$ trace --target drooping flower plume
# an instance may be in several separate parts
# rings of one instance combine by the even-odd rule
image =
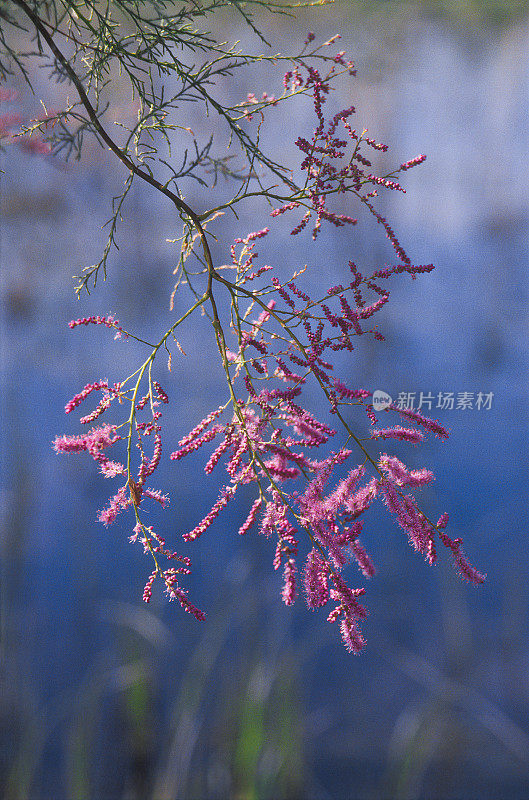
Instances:
[[[130,376],[114,383],[102,379],[88,384],[65,405],[67,414],[92,400],[92,407],[80,420],[90,426],[102,416],[113,421],[91,428],[86,434],[56,437],[57,453],[89,453],[105,478],[119,480],[106,506],[97,515],[102,523],[110,526],[123,511],[134,513],[133,540],[155,561],[142,595],[149,602],[157,578],[169,596],[200,621],[205,615],[189,599],[180,581],[190,574],[190,560],[167,547],[163,538],[142,521],[143,509],[152,500],[165,507],[169,496],[149,484],[166,453],[176,469],[184,458],[202,466],[208,480],[218,479],[218,495],[211,508],[204,508],[191,529],[181,531],[182,539],[198,548],[202,536],[215,536],[215,523],[230,502],[251,490],[252,498],[233,534],[247,535],[254,529],[270,541],[272,566],[282,577],[281,600],[291,606],[302,593],[310,610],[326,609],[328,622],[337,623],[346,650],[357,654],[364,646],[365,586],[355,585],[373,577],[378,569],[368,551],[370,508],[382,502],[414,550],[434,565],[439,542],[448,549],[463,579],[479,584],[485,577],[468,563],[459,538],[448,537],[446,513],[434,524],[423,511],[417,493],[435,479],[429,468],[409,469],[398,457],[376,449],[396,441],[416,445],[432,434],[444,441],[449,434],[442,424],[415,411],[389,406],[382,415],[374,411],[371,388],[356,384],[353,366],[346,374],[335,375],[336,354],[351,355],[368,337],[377,347],[385,338],[377,323],[390,299],[391,279],[430,273],[434,265],[414,265],[390,224],[375,206],[379,190],[405,192],[400,175],[424,162],[424,154],[402,163],[391,174],[377,174],[376,157],[388,149],[354,124],[354,105],[326,116],[332,82],[340,75],[354,76],[356,70],[343,51],[325,56],[337,37],[310,51],[315,36],[309,33],[302,53],[284,76],[282,89],[276,93],[252,94],[230,108],[232,131],[240,131],[297,94],[312,96],[316,127],[295,139],[302,160],[288,178],[272,159],[259,161],[275,175],[274,189],[257,191],[271,203],[266,212],[269,224],[233,240],[226,264],[217,263],[210,252],[207,225],[244,195],[199,216],[163,183],[121,158],[134,176],[142,178],[172,201],[185,223],[175,291],[185,285],[192,289],[192,305],[153,346],[139,339],[150,351],[144,363]],[[174,333],[198,309],[209,315],[226,382],[226,393],[211,411],[177,442],[162,446],[162,411],[169,403],[168,395],[153,375],[154,360],[170,349],[172,342],[183,353]],[[349,260],[336,284],[316,290],[307,267],[262,263],[259,254],[279,221],[291,219],[290,234],[301,240],[308,226],[315,241],[323,225],[330,224],[352,238],[363,213],[371,214],[386,234],[392,262],[376,270]],[[136,338],[111,315],[78,318],[69,324],[74,329],[94,325],[112,329],[118,339]],[[355,200],[360,214],[352,216],[339,209],[344,197]],[[315,414],[308,401],[315,387],[322,399]],[[257,177],[251,157],[245,185]],[[106,455],[111,447],[121,451],[114,461]],[[188,268],[187,259],[196,256],[197,269]]]

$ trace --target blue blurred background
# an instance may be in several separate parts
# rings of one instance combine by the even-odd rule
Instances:
[[[406,196],[388,193],[379,204],[416,264],[433,261],[438,269],[416,281],[394,280],[392,298],[378,321],[388,340],[384,346],[363,345],[340,369],[352,384],[398,393],[493,393],[491,408],[434,412],[451,431],[450,441],[397,451],[409,467],[433,467],[438,480],[421,497],[433,515],[447,511],[472,563],[489,575],[484,588],[462,585],[444,554],[434,569],[415,555],[383,508],[370,515],[362,540],[379,567],[367,588],[366,650],[356,658],[346,654],[335,628],[305,609],[302,597],[292,611],[279,602],[280,577],[271,570],[272,544],[253,534],[237,537],[250,495],[239,500],[201,540],[185,551],[193,558],[190,598],[209,613],[202,625],[156,594],[148,607],[140,599],[149,566],[138,548],[128,544],[130,518],[121,518],[108,530],[95,521],[110,492],[88,459],[56,456],[50,444],[57,433],[78,433],[77,421],[63,416],[64,403],[88,382],[103,378],[114,382],[135,370],[143,351],[132,342],[115,342],[107,330],[68,330],[70,318],[113,312],[133,332],[165,331],[175,256],[172,210],[145,188],[132,192],[107,281],[80,303],[74,299],[72,275],[99,258],[105,239],[100,227],[110,215],[109,199],[120,191],[123,174],[97,146],[87,141],[83,159],[63,167],[10,147],[1,160],[2,423],[1,746],[2,791],[8,800],[368,800],[489,800],[529,798],[529,649],[527,639],[527,333],[529,90],[529,25],[524,4],[489,3],[352,3],[312,12],[302,19],[265,21],[278,51],[313,29],[324,38],[339,30],[343,47],[356,63],[359,75],[331,98],[333,111],[353,104],[369,135],[390,145],[388,167],[425,151],[428,161],[405,175]],[[212,365],[213,339],[198,323],[179,337],[188,357],[173,358],[173,372],[158,374],[172,401],[165,416],[166,455],[184,433],[218,403],[221,374]],[[392,263],[392,252],[379,227],[366,219],[352,232],[323,232],[317,250],[280,232],[265,254],[290,270],[309,261],[328,286],[339,281],[350,257],[368,269]],[[150,511],[149,520],[179,550],[180,533],[193,527],[217,497],[216,483],[202,474],[202,455],[159,469],[156,485],[172,497],[167,512]],[[287,143],[313,126],[308,100],[294,119],[281,115],[281,138],[271,144],[296,160],[298,151]],[[248,206],[236,227],[226,218],[215,256],[225,262],[230,239],[267,224]],[[30,116],[38,113],[38,93],[53,106],[54,88],[41,72],[33,98],[19,84],[19,101]],[[236,99],[255,89],[280,92],[280,73],[262,87],[240,83],[225,88]],[[226,36],[248,40],[248,32],[225,15]],[[189,187],[186,200],[201,209],[200,191]],[[193,115],[190,126],[207,139]]]

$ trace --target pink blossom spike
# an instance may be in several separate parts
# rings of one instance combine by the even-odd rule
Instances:
[[[69,414],[78,406],[94,391],[104,389],[108,389],[108,381],[98,381],[92,384],[87,384],[81,392],[74,396],[65,406],[65,413]]]
[[[168,505],[169,501],[169,497],[161,493],[160,490],[154,490],[144,486],[142,493],[143,496],[155,500],[164,508]]]
[[[80,418],[80,424],[89,424],[96,420],[110,405],[112,400],[111,394],[104,396],[96,408],[89,414],[85,416]]]
[[[111,500],[108,507],[99,512],[98,519],[106,526],[112,524],[115,520],[118,514],[122,510],[131,504],[132,500],[130,496],[127,496],[127,486],[123,486]]]
[[[427,430],[434,433],[439,438],[442,440],[446,440],[449,436],[448,432],[437,420],[433,420],[421,414],[420,412],[409,409],[399,408],[392,404],[390,407],[401,415],[413,421]]]
[[[379,468],[386,473],[392,482],[399,486],[408,486],[416,488],[431,483],[434,477],[432,472],[425,469],[408,471],[406,467],[395,457],[388,456],[387,454],[382,454],[379,460]]]
[[[57,436],[53,442],[54,450],[58,453],[79,453],[87,450],[86,436],[64,435],[62,436]]]
[[[449,516],[445,511],[440,517],[437,522],[437,527],[438,529],[442,529],[446,528],[447,525],[449,520]]]
[[[199,621],[204,621],[206,617],[205,613],[192,604],[187,597],[187,591],[178,585],[177,580],[176,570],[170,569],[163,572],[163,577],[166,587],[166,591],[171,601],[177,601],[185,611],[193,616]]]
[[[191,541],[197,539],[213,522],[218,516],[220,512],[234,496],[237,486],[232,487],[226,487],[222,490],[219,498],[205,518],[190,532],[183,534],[183,539],[186,541]]]
[[[152,586],[157,574],[157,569],[151,573],[145,585],[143,593],[143,600],[145,603],[149,603],[152,596]]]
[[[373,477],[367,485],[356,491],[354,495],[344,500],[344,505],[346,510],[352,519],[357,518],[367,510],[375,498],[377,494],[379,486],[377,479]]]
[[[221,413],[223,409],[220,407],[209,414],[187,435],[181,439],[178,443],[179,448],[184,448],[201,434]]]
[[[100,464],[100,468],[103,475],[108,478],[117,477],[115,476],[126,474],[126,470],[123,464],[117,462],[106,459]]]
[[[258,498],[253,504],[247,517],[245,521],[239,530],[239,535],[244,535],[251,528],[254,523],[258,513],[261,507],[263,502],[262,498]]]
[[[375,439],[394,439],[416,443],[420,442],[425,438],[423,433],[415,429],[410,429],[399,426],[395,426],[391,428],[381,429],[372,429],[370,438]]]
[[[214,426],[213,428],[206,432],[201,436],[192,440],[187,444],[171,454],[169,459],[176,461],[181,459],[188,454],[197,450],[204,444],[214,439],[217,434],[223,428],[220,426]]]
[[[328,566],[316,549],[312,549],[308,555],[304,571],[304,586],[308,608],[312,610],[326,605],[329,599],[328,572]]]
[[[424,162],[426,155],[422,154],[400,165],[399,171],[405,171],[414,167]]]
[[[486,575],[480,572],[469,563],[461,548],[462,542],[459,538],[453,540],[444,533],[440,532],[439,536],[444,545],[451,550],[455,563],[462,578],[467,581],[474,584],[482,584],[486,579]]]
[[[356,619],[351,619],[344,617],[339,625],[343,643],[348,651],[353,654],[358,654],[365,646],[365,641],[358,627],[358,623]]]
[[[295,573],[296,573],[296,564],[294,558],[291,557],[286,561],[284,569],[284,583],[282,593],[283,602],[287,605],[291,605],[295,602],[297,595],[297,589]]]
[[[373,394],[369,390],[361,389],[351,389],[346,386],[339,380],[335,379],[334,381],[334,385],[337,392],[341,397],[347,397],[351,399],[365,399]]]

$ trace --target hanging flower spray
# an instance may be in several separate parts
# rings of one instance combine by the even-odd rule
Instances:
[[[104,477],[117,483],[106,506],[99,513],[99,521],[110,526],[122,512],[133,516],[132,542],[138,542],[153,564],[142,597],[148,603],[155,580],[159,580],[170,599],[201,621],[206,616],[188,597],[183,578],[190,574],[191,560],[168,547],[163,537],[144,521],[143,511],[152,501],[166,507],[169,497],[151,483],[165,453],[175,463],[203,451],[206,480],[219,479],[218,498],[203,518],[181,536],[186,543],[214,533],[213,524],[244,485],[255,493],[237,531],[242,536],[255,529],[271,541],[273,569],[283,572],[282,600],[290,606],[302,592],[309,609],[325,608],[328,622],[338,623],[345,648],[356,654],[363,648],[364,586],[355,585],[375,575],[375,566],[362,541],[373,505],[382,501],[417,552],[434,565],[439,543],[448,549],[462,578],[477,585],[485,579],[466,559],[459,539],[448,536],[446,512],[435,521],[422,510],[417,494],[434,479],[429,469],[410,469],[386,450],[394,440],[418,445],[427,435],[446,440],[449,434],[439,421],[391,404],[381,412],[374,411],[372,390],[336,373],[337,356],[350,353],[367,337],[383,343],[384,337],[374,320],[382,319],[393,279],[414,280],[434,265],[414,265],[386,218],[376,209],[379,191],[405,192],[401,176],[424,161],[422,154],[380,176],[374,165],[378,153],[388,150],[355,124],[355,107],[327,113],[335,79],[355,77],[355,67],[342,51],[333,51],[337,36],[318,46],[311,32],[297,56],[251,56],[219,44],[204,35],[199,45],[207,55],[201,65],[183,71],[172,44],[197,48],[201,34],[184,27],[198,10],[184,8],[173,17],[163,16],[158,3],[135,3],[135,9],[151,7],[159,16],[134,17],[135,34],[107,54],[123,66],[140,101],[138,121],[120,145],[108,134],[94,76],[104,67],[94,58],[81,78],[76,58],[66,57],[56,40],[64,18],[46,24],[24,0],[13,1],[53,57],[55,68],[77,89],[78,102],[56,116],[55,128],[46,117],[46,135],[51,151],[80,146],[80,134],[90,130],[104,143],[129,172],[122,197],[116,199],[107,248],[100,263],[87,268],[79,278],[78,292],[88,289],[105,270],[122,208],[133,181],[144,181],[172,203],[183,225],[175,293],[192,292],[189,307],[155,343],[138,339],[146,349],[146,358],[134,373],[113,383],[99,380],[87,385],[65,405],[68,414],[93,401],[80,421],[87,432],[55,439],[57,453],[88,453]],[[350,260],[343,268],[341,282],[321,291],[306,268],[285,273],[285,265],[260,263],[257,248],[262,240],[273,236],[278,219],[291,220],[290,235],[316,241],[324,224],[342,229],[351,240],[360,219],[342,212],[345,198],[375,218],[387,240],[393,263],[374,270]],[[197,313],[208,315],[227,388],[217,407],[176,443],[163,444],[163,414],[170,408],[168,391],[161,384],[160,360],[178,343],[174,333]],[[217,111],[239,149],[245,166],[235,168],[229,158],[215,155],[212,144],[195,145],[196,156],[186,158],[178,171],[146,139],[170,141],[171,115],[187,100],[204,102]],[[278,105],[310,96],[314,109],[314,126],[294,141],[300,155],[297,166],[283,164],[260,149],[260,127]],[[286,61],[288,68],[276,94],[250,92],[244,101],[225,107],[211,92],[211,83],[251,64],[278,66]],[[216,263],[210,249],[210,231],[219,215],[250,198],[263,199],[263,228],[233,239],[227,264]],[[183,178],[194,178],[203,186],[210,175],[232,177],[239,185],[234,197],[199,214],[186,203],[178,187]],[[137,71],[141,52],[149,65],[178,75],[181,85],[171,99]],[[71,321],[70,328],[92,325],[110,328],[119,339],[138,338],[111,316],[92,316]],[[68,27],[76,44],[94,30],[72,13]],[[316,415],[308,406],[308,396],[317,388],[325,411]],[[116,33],[108,12],[95,15],[101,30]],[[155,176],[154,159],[171,171],[168,178]],[[157,39],[163,22],[164,40]],[[35,131],[45,131],[37,120]]]

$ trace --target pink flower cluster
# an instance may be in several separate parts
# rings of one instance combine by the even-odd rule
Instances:
[[[300,135],[295,143],[305,156],[300,169],[306,172],[310,205],[301,220],[291,231],[292,236],[301,233],[314,216],[312,238],[316,239],[324,219],[337,227],[358,224],[356,218],[330,210],[327,204],[328,197],[337,194],[351,193],[361,200],[384,226],[388,236],[401,260],[406,264],[410,262],[389,224],[374,208],[369,200],[377,195],[376,186],[406,192],[396,179],[396,175],[422,163],[427,156],[420,155],[402,164],[394,173],[380,177],[369,170],[373,163],[360,151],[363,143],[377,151],[387,151],[387,146],[367,137],[365,129],[360,135],[350,124],[350,118],[355,112],[355,107],[351,106],[336,113],[330,123],[326,125],[323,109],[329,91],[333,70],[324,78],[316,68],[307,65],[307,75],[303,78],[298,71],[286,73],[284,81],[285,86],[292,85],[293,90],[301,86],[313,94],[314,108],[318,122],[310,140]],[[296,198],[274,209],[270,216],[278,216],[302,205]],[[342,50],[334,59],[335,64],[345,65],[352,76],[356,74],[352,62],[344,61]],[[337,130],[341,124],[346,134],[346,139],[341,138]],[[352,153],[347,154],[348,144],[352,144]]]
[[[283,572],[282,600],[289,605],[295,601],[301,583],[309,610],[334,603],[327,616],[328,622],[340,621],[341,638],[349,651],[358,652],[365,644],[359,627],[367,612],[358,600],[366,588],[348,588],[343,573],[349,563],[355,563],[364,577],[373,577],[376,567],[359,539],[368,509],[379,497],[405,532],[412,546],[432,565],[436,560],[436,541],[448,547],[462,576],[477,584],[485,578],[467,563],[458,540],[450,540],[440,525],[433,525],[421,511],[414,496],[408,492],[432,483],[433,473],[427,469],[409,470],[398,458],[382,453],[377,460],[367,454],[363,464],[356,464],[342,477],[335,477],[353,457],[351,449],[340,447],[317,459],[313,452],[328,445],[338,433],[299,404],[297,399],[309,377],[318,381],[329,399],[329,409],[344,423],[342,407],[362,406],[373,424],[377,423],[368,390],[350,387],[332,375],[332,366],[325,353],[352,347],[352,339],[367,332],[360,323],[380,310],[390,293],[350,264],[353,280],[347,285],[331,286],[323,298],[313,299],[293,281],[271,280],[279,301],[269,301],[256,320],[241,314],[237,352],[232,352],[233,381],[242,377],[247,397],[236,402],[230,419],[222,425],[219,408],[207,416],[182,440],[172,458],[178,461],[216,439],[217,443],[204,468],[209,475],[222,463],[228,478],[215,504],[193,530],[183,535],[185,540],[194,540],[205,533],[240,487],[254,482],[259,493],[239,531],[243,536],[255,523],[263,535],[276,541],[273,567]],[[427,431],[445,439],[448,434],[441,424],[417,412],[389,408],[414,422],[419,428],[405,428],[399,425],[371,430],[371,439],[394,439],[416,443],[422,441]],[[368,290],[380,299],[373,301],[366,299]],[[305,334],[291,332],[296,323]],[[264,376],[267,388],[256,388]]]
[[[87,385],[65,405],[69,414],[95,393],[102,395],[94,409],[80,419],[88,425],[119,403],[127,406],[127,422],[97,426],[84,435],[56,437],[55,450],[61,453],[89,452],[106,478],[125,476],[125,480],[98,517],[107,526],[125,509],[133,508],[136,521],[133,537],[153,559],[155,567],[145,585],[143,598],[148,603],[156,577],[161,579],[168,597],[199,620],[205,615],[189,601],[179,577],[190,573],[190,560],[166,548],[165,541],[140,519],[146,497],[165,506],[169,498],[146,484],[162,460],[161,407],[168,403],[168,395],[150,373],[156,354],[192,310],[210,301],[215,336],[229,388],[229,398],[183,436],[168,457],[176,463],[205,447],[210,449],[204,468],[205,474],[224,474],[216,503],[182,539],[192,543],[208,531],[242,487],[254,486],[255,496],[237,533],[245,536],[254,526],[274,544],[273,569],[282,572],[282,600],[291,606],[302,590],[309,610],[326,608],[328,622],[338,623],[346,650],[357,654],[365,644],[361,628],[367,613],[360,601],[366,589],[348,586],[346,575],[350,564],[366,579],[375,575],[375,566],[364,544],[370,507],[381,500],[403,531],[412,547],[430,564],[436,563],[438,543],[447,548],[462,578],[479,585],[485,577],[469,564],[460,539],[447,536],[447,513],[434,524],[420,509],[415,493],[434,480],[429,469],[410,469],[395,456],[375,451],[380,440],[418,444],[430,433],[445,441],[449,434],[440,422],[415,411],[389,406],[384,413],[401,420],[382,428],[371,402],[371,390],[354,386],[334,374],[335,353],[354,350],[361,336],[385,339],[372,320],[389,301],[388,279],[405,272],[414,278],[433,269],[433,264],[413,265],[389,223],[372,204],[379,187],[404,192],[396,176],[425,161],[423,154],[401,164],[394,172],[379,177],[361,148],[367,145],[375,154],[388,148],[351,127],[354,106],[337,112],[327,124],[323,111],[336,69],[354,75],[354,66],[341,51],[333,57],[321,57],[331,65],[326,77],[303,58],[284,78],[285,93],[312,93],[317,129],[295,142],[304,156],[300,166],[305,188],[286,180],[291,196],[274,195],[279,203],[269,214],[274,219],[302,207],[306,213],[290,233],[298,234],[313,220],[312,236],[315,240],[324,220],[339,228],[357,224],[357,219],[330,209],[327,202],[348,192],[364,205],[382,226],[399,261],[372,272],[351,261],[341,281],[315,296],[301,282],[304,270],[282,277],[268,265],[257,267],[257,247],[270,233],[268,226],[234,240],[229,267],[235,280],[225,279],[205,257],[205,293],[155,347],[143,366],[127,380],[111,385],[105,379]],[[306,409],[300,397],[309,380],[323,394],[328,421]],[[229,324],[234,336],[229,347],[214,292],[220,284],[230,295]],[[70,328],[95,324],[115,329],[117,336],[130,336],[113,316],[92,316],[71,321]],[[249,96],[240,107],[247,117],[277,102],[273,96]],[[370,434],[360,439],[351,426],[350,415],[356,409],[366,414]],[[127,447],[126,459],[110,461],[104,451],[120,442]],[[162,557],[175,563],[167,569],[159,564]],[[307,49],[315,37],[309,33],[303,48]],[[148,389],[139,389],[147,379]]]
[[[120,404],[126,402],[133,409],[128,422],[120,425],[107,424],[92,428],[87,434],[57,436],[54,442],[55,452],[66,454],[88,452],[98,464],[104,477],[109,478],[125,476],[126,481],[110,499],[107,506],[98,512],[98,519],[106,526],[111,525],[124,509],[134,508],[136,523],[131,541],[138,541],[143,545],[144,551],[152,555],[156,568],[151,574],[144,588],[143,599],[148,602],[152,594],[152,587],[157,575],[162,581],[169,599],[178,601],[184,609],[200,620],[205,618],[205,614],[188,600],[186,591],[178,582],[180,574],[190,574],[190,560],[167,549],[164,540],[150,527],[145,526],[140,519],[140,509],[145,498],[152,499],[165,508],[169,500],[160,490],[149,487],[146,482],[159,466],[162,454],[161,412],[156,409],[169,402],[167,394],[158,381],[149,378],[149,388],[147,393],[138,399],[139,380],[136,386],[127,387],[125,382],[110,386],[106,380],[88,384],[66,404],[65,411],[69,414],[95,392],[99,392],[103,395],[94,410],[80,419],[83,424],[91,423],[109,409],[116,398]],[[130,453],[134,439],[139,455],[139,462],[135,478],[132,474],[130,457],[124,461],[111,461],[103,451],[121,442],[127,444]],[[129,334],[123,330],[112,316],[102,317],[98,316],[78,319],[69,323],[70,328],[94,324],[116,329],[119,336],[126,338]],[[161,557],[182,562],[182,566],[163,569],[158,561]],[[140,421],[137,416],[146,409],[150,409],[150,420]],[[147,453],[146,447],[149,437],[152,441],[151,455]],[[125,431],[117,432],[125,427]]]
[[[111,315],[103,316],[95,315],[97,316],[92,316],[70,321],[69,326],[72,330],[73,329],[79,326],[98,325],[103,325],[109,328],[112,328],[116,330],[115,338],[117,339],[122,337],[127,339],[128,335],[120,325],[118,320]]]
[[[325,443],[337,433],[287,397],[272,398],[270,390],[263,390],[258,394],[251,394],[245,404],[241,402],[231,420],[223,426],[216,425],[216,435],[223,439],[215,451],[215,467],[222,457],[229,481],[221,491],[219,499],[203,519],[184,539],[193,541],[207,530],[241,485],[253,482],[258,484],[260,495],[254,502],[238,533],[245,534],[257,521],[261,534],[276,539],[274,570],[283,567],[283,601],[291,605],[298,595],[297,562],[302,537],[312,545],[304,560],[302,584],[309,609],[321,608],[334,600],[336,604],[328,614],[328,622],[339,620],[342,638],[348,650],[358,652],[365,644],[358,625],[367,614],[356,598],[365,593],[365,588],[349,589],[341,573],[349,562],[355,562],[365,578],[375,574],[373,562],[359,540],[366,512],[379,496],[406,533],[412,546],[432,564],[436,562],[436,539],[450,549],[460,573],[472,583],[482,583],[485,577],[468,564],[462,552],[460,539],[452,540],[442,531],[443,517],[436,527],[421,512],[413,495],[403,493],[402,489],[418,489],[434,480],[432,472],[426,469],[409,470],[396,458],[383,453],[375,467],[376,476],[368,477],[364,463],[357,465],[331,486],[331,478],[336,469],[351,460],[352,450],[342,448],[319,460],[313,458],[309,452]],[[301,482],[303,489],[285,489],[287,481]],[[198,448],[207,442],[203,434],[193,439]],[[211,423],[206,419],[198,427],[201,431]],[[210,458],[206,471],[212,471]]]

